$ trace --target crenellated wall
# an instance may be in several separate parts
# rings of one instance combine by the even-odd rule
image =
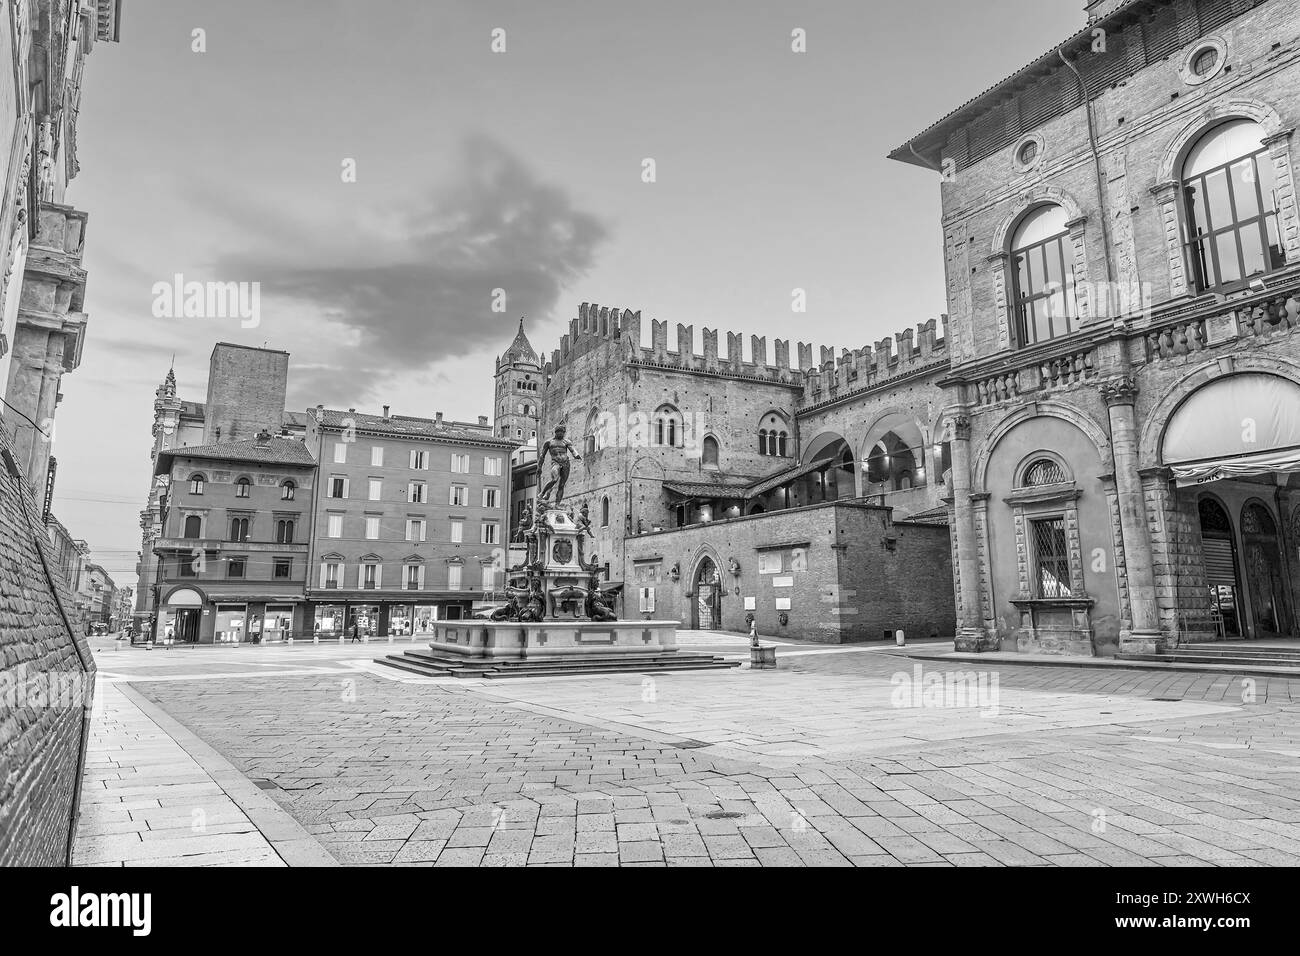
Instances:
[[[620,343],[622,360],[628,364],[795,385],[804,389],[800,405],[808,405],[947,361],[947,315],[940,316],[856,350],[842,349],[837,359],[834,348],[820,346],[820,361],[815,363],[813,344],[797,342],[797,367],[791,364],[790,340],[774,339],[770,363],[766,336],[749,335],[749,360],[744,357],[744,332],[726,331],[726,357],[719,354],[719,329],[702,328],[701,349],[697,350],[694,325],[677,324],[677,349],[668,348],[669,322],[650,319],[650,345],[641,346],[642,312],[584,302],[543,369],[544,380],[549,380],[572,361],[607,343]]]

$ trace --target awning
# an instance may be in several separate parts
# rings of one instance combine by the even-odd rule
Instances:
[[[1300,472],[1300,446],[1290,449],[1276,450],[1249,456],[1219,459],[1203,463],[1193,463],[1171,466],[1178,486],[1182,487],[1231,478],[1241,478],[1286,473]]]
[[[1226,478],[1242,478],[1300,471],[1300,385],[1278,376],[1260,373],[1247,373],[1223,377],[1194,392],[1171,417],[1164,435],[1161,452],[1163,461],[1170,467],[1179,486],[1195,485]]]

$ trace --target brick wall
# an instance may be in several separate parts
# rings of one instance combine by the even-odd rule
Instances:
[[[759,635],[832,643],[883,639],[886,630],[904,629],[909,638],[954,634],[955,620],[948,528],[892,521],[889,508],[839,502],[774,512],[630,538],[627,542],[629,573],[626,586],[624,616],[638,615],[640,587],[655,587],[655,619],[680,620],[684,629],[702,624],[693,607],[698,568],[706,557],[718,566],[722,588],[721,628],[736,631],[747,631],[745,598],[752,597]],[[782,554],[782,570],[763,572],[763,555]],[[788,599],[787,624],[780,623],[779,599]],[[671,580],[675,565],[679,580]],[[739,573],[730,569],[733,558]]]
[[[67,628],[59,606],[72,607],[71,597],[56,574],[47,575],[38,550],[45,546],[34,499],[26,481],[0,464],[0,866],[29,865],[62,865],[69,861],[81,767],[81,745],[90,710],[79,705],[91,695],[49,701],[48,690],[59,687],[77,690],[93,679],[94,665],[83,637]],[[5,429],[0,426],[0,458],[12,456]]]

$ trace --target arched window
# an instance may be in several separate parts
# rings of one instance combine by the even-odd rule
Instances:
[[[202,495],[204,491],[205,476],[199,473],[190,476],[189,483],[189,490],[191,494],[198,495]]]
[[[719,445],[716,439],[711,436],[706,436],[703,442],[702,449],[702,464],[706,467],[717,467],[719,463]]]
[[[666,404],[659,407],[655,412],[654,433],[656,445],[670,447],[678,447],[681,439],[681,419],[680,412],[671,405]]]
[[[1285,265],[1285,255],[1278,222],[1274,169],[1263,141],[1266,132],[1257,122],[1241,119],[1218,125],[1201,137],[1191,148],[1182,166],[1182,188],[1185,206],[1184,240],[1197,291],[1228,287]]]
[[[602,498],[601,509],[601,526],[606,528],[609,524],[610,514],[610,502],[608,496]]]
[[[202,533],[202,518],[198,515],[190,515],[185,517],[184,528],[184,538],[189,539],[197,539],[201,537]]]
[[[760,427],[758,433],[759,455],[788,457],[788,426],[783,416],[777,412],[773,411],[764,415],[760,420]]]
[[[249,520],[246,518],[235,518],[231,520],[229,541],[234,542],[247,542],[249,533]]]
[[[293,543],[294,535],[294,521],[287,519],[277,520],[276,529],[276,542],[283,544]]]
[[[247,498],[250,496],[251,482],[247,477],[242,477],[237,480],[235,487],[235,496],[238,498]]]
[[[1077,319],[1077,308],[1073,256],[1064,208],[1058,205],[1043,205],[1029,212],[1021,221],[1012,236],[1010,252],[1014,307],[1019,345],[1025,347],[1073,332]]]
[[[1022,476],[1021,485],[1025,487],[1031,487],[1051,484],[1068,481],[1068,477],[1062,465],[1051,458],[1041,458],[1032,462],[1024,471]]]
[[[294,481],[290,480],[285,480],[281,486],[281,494],[282,500],[293,500],[296,492],[296,485]]]

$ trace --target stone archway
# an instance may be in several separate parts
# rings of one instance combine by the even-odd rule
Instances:
[[[691,591],[691,618],[693,629],[700,630],[717,630],[721,628],[721,596],[722,584],[720,568],[710,555],[706,555],[699,560],[693,573]]]

